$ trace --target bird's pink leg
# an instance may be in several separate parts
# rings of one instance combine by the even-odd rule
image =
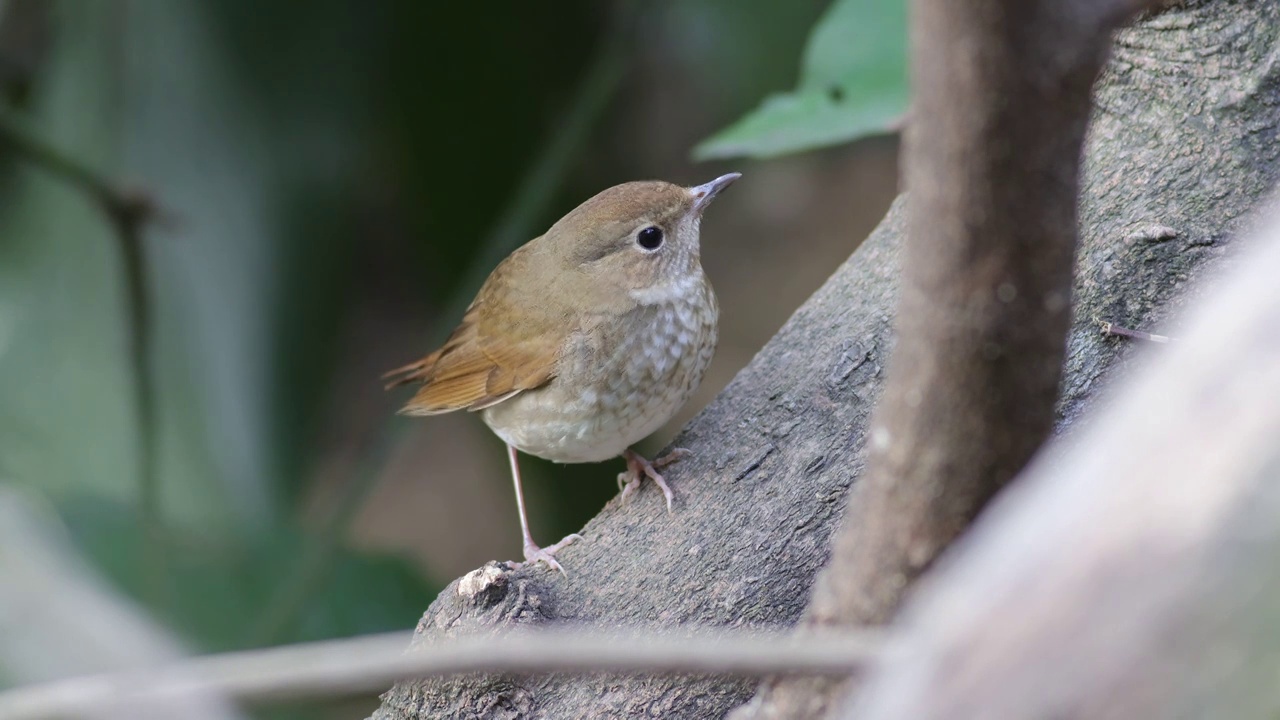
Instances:
[[[542,562],[563,575],[567,575],[554,556],[559,550],[582,537],[574,532],[555,544],[542,549],[533,540],[528,525],[523,495],[516,447],[508,445],[508,449],[523,537],[523,554],[526,562],[520,565],[534,564]]]
[[[682,448],[674,448],[665,455],[651,462],[628,448],[623,454],[628,469],[617,477],[622,493],[621,497],[624,502],[631,493],[637,489],[641,481],[646,477],[654,481],[663,493],[669,514],[672,510],[673,493],[658,470],[692,454],[689,450]]]

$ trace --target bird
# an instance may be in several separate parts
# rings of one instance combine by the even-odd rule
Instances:
[[[524,502],[517,452],[564,464],[598,462],[621,456],[628,468],[617,477],[624,502],[646,477],[660,488],[670,514],[674,494],[659,471],[689,452],[679,448],[651,462],[630,448],[671,419],[699,385],[713,357],[718,337],[719,304],[701,263],[700,232],[703,211],[741,174],[733,172],[692,188],[662,181],[627,182],[599,192],[558,220],[542,235],[517,248],[492,271],[444,344],[419,360],[384,374],[387,388],[417,383],[417,391],[399,412],[411,416],[428,416],[464,410],[474,412],[506,444],[523,538],[524,565],[542,563],[564,575],[555,553],[582,537],[575,533],[543,548],[532,539]]]

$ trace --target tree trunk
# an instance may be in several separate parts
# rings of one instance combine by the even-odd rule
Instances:
[[[539,568],[508,571],[493,563],[446,587],[420,622],[415,644],[461,633],[495,633],[517,625],[567,623],[669,630],[679,625],[774,629],[795,624],[804,609],[849,487],[861,472],[869,411],[880,392],[898,286],[898,256],[904,221],[901,197],[875,232],[675,442],[695,452],[668,471],[677,499],[674,515],[665,514],[660,495],[648,486],[624,508],[613,500],[582,531],[585,538],[560,554],[569,578]],[[1280,99],[1271,52],[1280,22],[1275,4],[1233,0],[1199,0],[1178,5],[1119,34],[1110,64],[1095,92],[1095,112],[1086,151],[1073,327],[1059,407],[1059,426],[1073,423],[1126,354],[1127,342],[1100,335],[1098,321],[1149,329],[1179,304],[1182,285],[1224,254],[1231,233],[1277,177],[1276,106]],[[373,717],[382,720],[437,717],[531,718],[719,717],[751,696],[750,683],[725,678],[578,676],[484,677],[407,681],[392,688]]]
[[[911,585],[970,524],[991,497],[1016,475],[1049,436],[1065,357],[1084,138],[1091,111],[1091,90],[1108,54],[1112,32],[1135,13],[1144,0],[914,0],[911,6],[912,117],[906,128],[902,161],[908,195],[902,290],[895,323],[897,338],[883,396],[872,416],[868,465],[833,542],[832,557],[819,576],[801,624],[802,633],[819,632],[826,627],[888,624]],[[732,715],[733,720],[795,720],[829,716],[853,684],[849,677],[790,677],[765,681],[753,702]]]

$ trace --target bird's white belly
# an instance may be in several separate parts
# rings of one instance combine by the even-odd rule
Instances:
[[[714,353],[717,339],[717,316],[714,297],[708,297],[710,311],[697,312],[690,303],[671,303],[649,309],[641,324],[616,337],[595,342],[568,360],[566,370],[544,387],[521,394],[483,411],[483,419],[502,440],[526,453],[561,463],[597,462],[615,457],[662,426],[678,411],[700,383]],[[583,377],[599,378],[591,382]]]

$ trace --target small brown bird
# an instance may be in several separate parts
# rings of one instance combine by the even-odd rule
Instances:
[[[434,415],[463,409],[480,412],[485,423],[507,444],[523,535],[525,562],[542,562],[563,573],[554,553],[581,536],[573,534],[544,549],[535,544],[528,528],[516,450],[560,463],[596,462],[622,455],[628,470],[617,477],[625,499],[646,476],[659,485],[670,513],[673,494],[658,470],[685,451],[674,451],[652,463],[629,449],[672,417],[698,386],[712,358],[717,342],[718,303],[700,264],[700,222],[705,208],[741,174],[732,173],[690,189],[664,182],[630,182],[607,189],[577,207],[543,234],[513,252],[492,272],[444,346],[419,361],[387,373],[388,388],[415,381],[423,385],[400,412],[409,415]]]

